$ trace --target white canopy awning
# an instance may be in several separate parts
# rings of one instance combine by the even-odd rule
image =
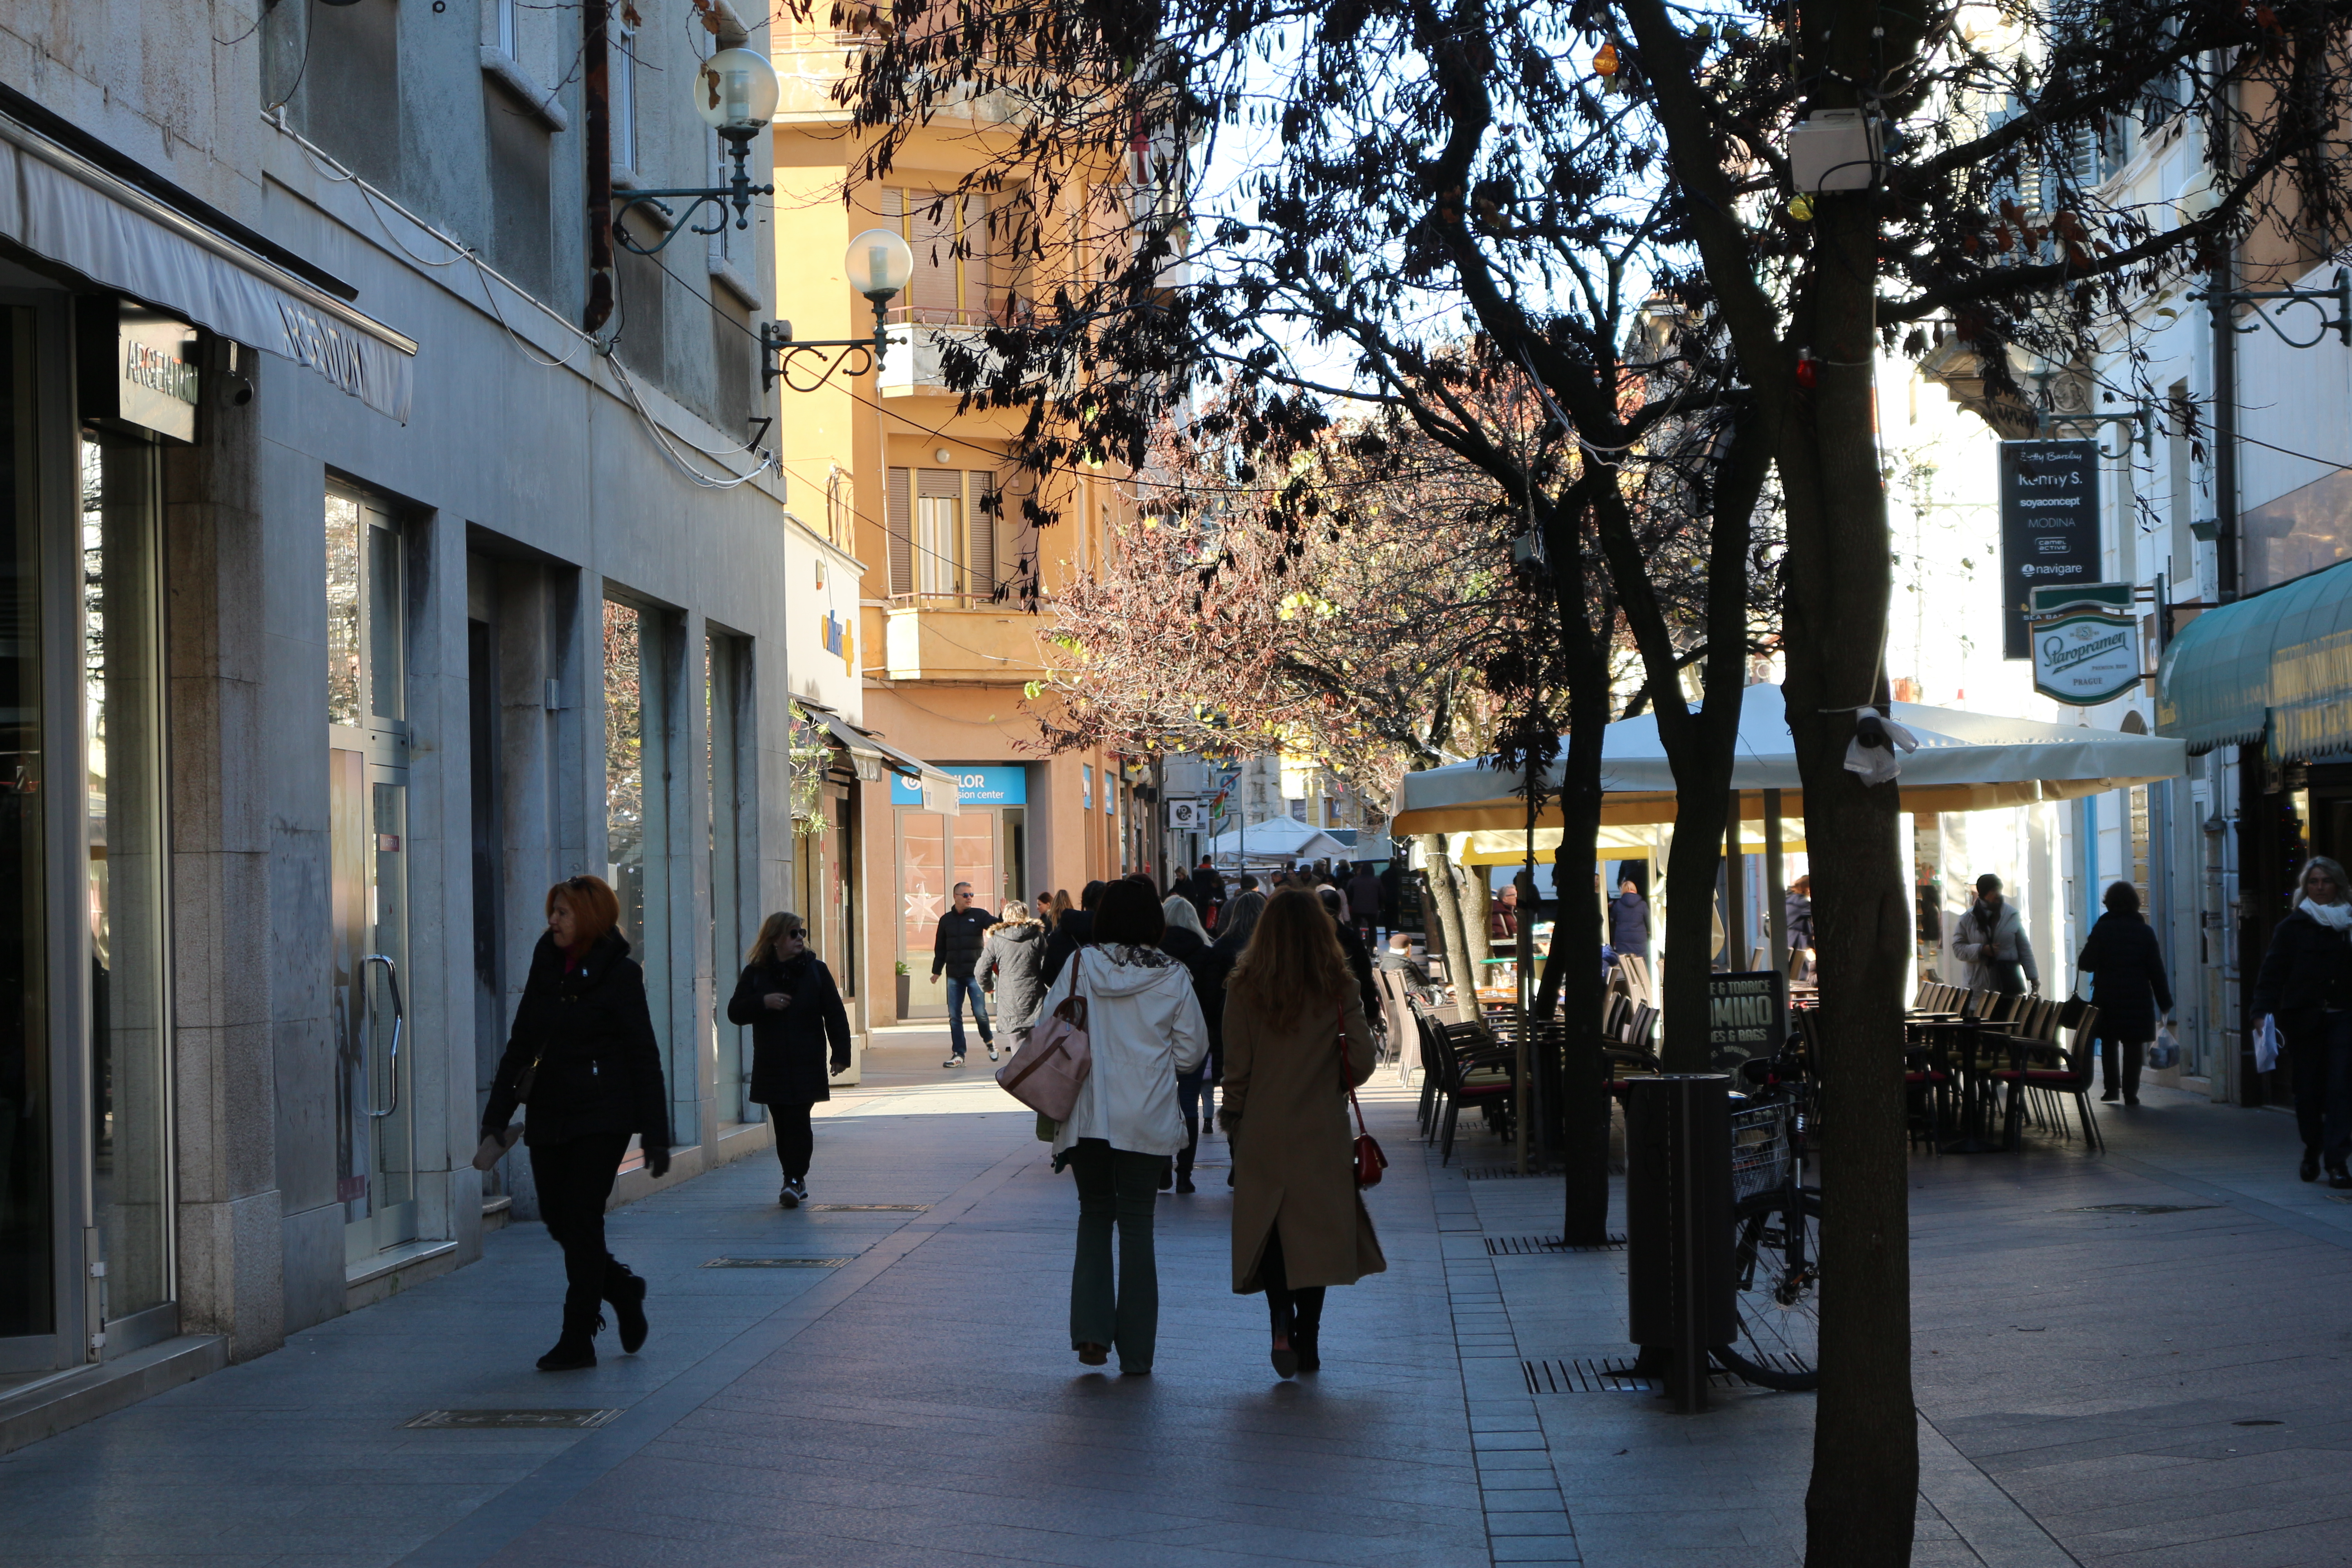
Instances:
[[[1965,811],[2070,798],[2180,775],[2186,769],[2186,746],[2180,740],[1896,702],[1890,716],[1920,741],[1920,750],[1903,755],[1899,785],[1903,805],[1908,811]],[[1405,775],[1391,835],[1524,828],[1525,804],[1516,794],[1522,775],[1475,761]],[[1674,820],[1674,777],[1653,715],[1610,724],[1603,746],[1604,824],[1618,826]],[[1759,683],[1745,693],[1730,788],[1747,794],[1780,790],[1784,816],[1803,816],[1801,779],[1780,688]],[[1555,796],[1537,820],[1538,827],[1561,825]],[[1759,799],[1743,803],[1743,818],[1760,817]],[[1565,760],[1553,763],[1549,783],[1556,792]]]
[[[409,415],[416,343],[331,295],[5,116],[0,116],[0,235],[105,287],[209,329],[226,338],[310,368],[341,390],[404,425]]]
[[[1252,824],[1219,835],[1211,840],[1205,851],[1220,860],[1245,852],[1252,858],[1289,860],[1328,858],[1335,860],[1355,858],[1354,850],[1315,826],[1283,816]]]

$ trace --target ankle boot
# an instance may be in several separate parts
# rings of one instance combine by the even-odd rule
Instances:
[[[647,1282],[616,1261],[608,1266],[603,1299],[614,1308],[623,1353],[634,1354],[641,1348],[648,1335],[649,1326],[642,1306],[647,1294]]]
[[[592,1310],[583,1314],[567,1307],[562,1333],[556,1344],[538,1361],[537,1365],[541,1371],[557,1372],[593,1368],[597,1363],[593,1338],[605,1326],[604,1317]]]

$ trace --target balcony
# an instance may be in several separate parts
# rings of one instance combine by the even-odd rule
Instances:
[[[936,680],[1014,684],[1042,677],[1045,671],[1036,637],[1049,624],[1041,617],[1011,607],[957,595],[898,595],[883,610],[885,666],[888,679],[902,681]]]

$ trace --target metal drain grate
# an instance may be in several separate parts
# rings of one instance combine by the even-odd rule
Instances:
[[[2095,1205],[2083,1205],[2068,1212],[2142,1215],[2152,1215],[2200,1211],[2221,1206],[2214,1205],[2113,1204]]]
[[[457,1409],[428,1411],[403,1424],[405,1428],[527,1430],[593,1429],[604,1426],[623,1413],[621,1409]]]
[[[708,1260],[701,1268],[839,1268],[851,1261],[849,1258],[750,1258],[722,1257]]]
[[[1466,1165],[1461,1168],[1465,1180],[1475,1181],[1515,1179],[1558,1178],[1565,1173],[1560,1168],[1539,1167],[1522,1173],[1514,1165],[1498,1164],[1495,1165]]]
[[[1522,1362],[1523,1370],[1529,1394],[1598,1393],[1666,1393],[1665,1379],[1633,1372],[1632,1358],[1598,1358],[1576,1357]],[[1718,1369],[1709,1371],[1709,1387],[1732,1388],[1746,1386],[1745,1380]]]
[[[1590,1252],[1616,1249],[1624,1247],[1625,1239],[1622,1236],[1612,1236],[1602,1245],[1566,1247],[1558,1237],[1486,1237],[1486,1246],[1490,1256],[1528,1256],[1574,1252]]]
[[[925,1212],[930,1205],[924,1204],[854,1204],[823,1203],[805,1205],[808,1209],[819,1212]]]

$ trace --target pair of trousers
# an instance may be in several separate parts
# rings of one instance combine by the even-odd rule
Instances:
[[[1186,1143],[1175,1157],[1175,1169],[1180,1175],[1189,1175],[1193,1169],[1200,1132],[1204,1126],[1213,1127],[1214,1090],[1204,1069],[1191,1075],[1179,1075],[1176,1080],[1178,1105],[1186,1131]]]
[[[2099,1047],[2104,1091],[2111,1095],[2117,1092],[2120,1068],[2120,1092],[2130,1099],[2137,1099],[2147,1045],[2145,1041],[2120,1041],[2102,1038]]]
[[[811,1121],[812,1105],[807,1102],[770,1103],[766,1110],[774,1131],[775,1148],[784,1178],[796,1181],[805,1177],[813,1157],[814,1137]]]
[[[2287,1051],[2298,1128],[2306,1149],[2319,1152],[2329,1170],[2344,1168],[2352,1153],[2352,1010],[2322,1013],[2309,1018],[2288,1043]]]
[[[992,1032],[982,984],[977,977],[949,975],[946,980],[952,1056],[961,1058],[967,1054],[962,1016],[962,1005],[965,995],[969,996],[971,1010],[984,1047],[992,1043]]]
[[[1070,1333],[1073,1348],[1090,1342],[1116,1347],[1123,1371],[1149,1371],[1155,1352],[1158,1305],[1156,1267],[1152,1233],[1160,1177],[1168,1162],[1168,1156],[1113,1149],[1105,1139],[1081,1139],[1069,1150],[1068,1162],[1078,1188],[1080,1214],[1071,1289]],[[1111,1240],[1115,1225],[1118,1235],[1117,1278],[1115,1282]]]
[[[553,1143],[530,1142],[529,1150],[541,1217],[551,1236],[562,1249],[567,1287],[564,1306],[564,1331],[590,1331],[601,1303],[630,1274],[605,1248],[604,1211],[631,1135],[622,1131],[588,1134]]]
[[[1287,1285],[1278,1223],[1269,1233],[1260,1264],[1260,1278],[1265,1289],[1274,1330],[1277,1334],[1315,1336],[1318,1332],[1327,1289],[1320,1286],[1292,1289]]]

